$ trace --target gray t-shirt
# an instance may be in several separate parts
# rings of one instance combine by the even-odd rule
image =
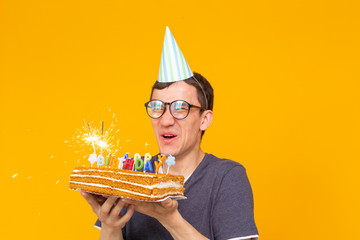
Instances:
[[[207,238],[217,240],[234,239],[257,238],[258,234],[254,219],[253,200],[252,190],[244,167],[239,163],[226,159],[220,159],[210,154],[205,154],[204,158],[196,169],[184,184],[185,190],[184,194],[188,199],[178,201],[178,209],[183,218],[191,224],[198,231]],[[155,219],[135,211],[133,216],[123,229],[123,233],[124,239],[129,240],[145,239],[154,240],[168,240],[173,239],[167,230]],[[99,219],[94,226],[101,227]]]

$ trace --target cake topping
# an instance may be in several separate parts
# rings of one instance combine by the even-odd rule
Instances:
[[[169,169],[170,167],[174,165],[175,165],[175,157],[174,157],[170,155],[167,159],[166,162],[168,166],[167,173],[168,175]]]
[[[92,193],[148,201],[160,201],[170,197],[175,197],[178,199],[184,199],[183,193],[184,189],[183,187],[184,177],[180,175],[173,175],[169,174],[169,167],[175,165],[175,158],[172,156],[166,156],[162,154],[152,157],[151,153],[147,153],[142,157],[140,153],[135,153],[131,158],[128,152],[123,155],[119,155],[112,142],[114,138],[111,135],[112,130],[104,131],[104,124],[102,121],[100,129],[91,129],[89,122],[82,133],[77,138],[79,143],[89,146],[93,149],[87,159],[92,166],[81,166],[75,168],[70,176],[70,189],[86,191]],[[165,160],[168,167],[166,174],[158,174]],[[164,136],[171,139],[174,135],[168,133]],[[100,152],[98,156],[96,152]]]
[[[90,145],[93,149],[93,153],[89,154],[88,160],[92,166],[96,163],[95,167],[100,168],[115,168],[132,171],[143,172],[152,172],[157,174],[160,170],[160,168],[165,160],[168,167],[167,169],[167,173],[169,172],[169,168],[175,164],[175,158],[171,155],[167,157],[163,154],[159,154],[156,160],[151,161],[152,157],[150,153],[146,153],[143,158],[138,152],[134,154],[133,158],[129,157],[129,153],[125,153],[123,157],[117,157],[114,148],[113,144],[111,144],[114,137],[110,135],[113,131],[113,124],[111,124],[110,129],[104,132],[104,123],[102,120],[101,125],[101,129],[91,128],[89,122],[87,122],[87,126],[84,128],[85,132],[82,132],[81,139],[85,141],[86,145]],[[176,137],[175,133],[167,132],[168,133],[163,133],[163,137],[169,139]],[[99,155],[97,155],[96,151],[100,151]]]
[[[155,167],[155,173],[157,174],[159,171],[160,166],[163,164],[163,161],[166,156],[164,155],[160,155],[159,153],[158,157],[158,161],[154,161]]]
[[[92,155],[91,153],[88,159],[90,161],[91,165],[92,166],[96,161],[97,163],[97,157],[96,153],[92,153]]]

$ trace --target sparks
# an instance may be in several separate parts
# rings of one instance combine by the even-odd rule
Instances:
[[[98,141],[98,137],[96,136],[90,136],[88,137],[83,138],[85,139],[85,141],[92,143],[90,142],[94,142]]]
[[[108,152],[112,152],[112,150],[114,146],[111,142],[113,139],[112,133],[114,129],[113,129],[115,125],[111,124],[109,129],[105,131],[104,127],[104,123],[102,120],[101,124],[100,129],[94,128],[90,128],[90,124],[88,121],[87,126],[87,130],[85,133],[84,131],[86,128],[84,125],[83,130],[82,132],[81,130],[80,138],[88,145],[92,145],[95,154],[96,152],[96,148],[100,148]]]
[[[104,141],[98,141],[97,145],[101,147],[102,148],[107,148],[108,144]]]
[[[92,163],[95,159],[95,162],[98,154],[103,155],[103,154],[108,155],[109,153],[114,154],[121,148],[119,139],[115,140],[115,137],[120,130],[116,127],[116,118],[114,113],[113,115],[113,119],[109,125],[104,123],[104,121],[100,121],[100,124],[95,124],[94,122],[90,122],[84,121],[84,125],[77,129],[76,128],[76,133],[72,138],[72,142],[66,141],[65,142],[68,146],[72,146],[79,159],[86,159],[89,157],[88,152],[90,146],[93,150],[90,156],[92,156],[90,161],[90,157],[88,160]],[[80,161],[78,159],[77,163]]]

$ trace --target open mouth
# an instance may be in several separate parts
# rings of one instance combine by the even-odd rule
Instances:
[[[167,139],[171,139],[177,137],[174,135],[169,135],[165,134],[167,135],[162,135],[163,138]]]

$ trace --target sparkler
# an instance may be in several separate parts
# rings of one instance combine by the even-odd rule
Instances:
[[[101,139],[98,143],[98,144],[101,148],[101,156],[103,152],[103,151],[104,150],[102,149],[107,147],[107,144],[105,140],[104,142],[104,121],[101,122],[102,127],[101,134]]]
[[[91,164],[91,167],[95,163],[100,161],[101,162],[103,158],[103,154],[109,154],[107,153],[115,154],[120,147],[118,147],[119,141],[116,142],[114,139],[115,134],[120,130],[116,128],[114,121],[112,121],[109,127],[105,129],[104,125],[104,121],[101,121],[100,128],[96,128],[89,122],[84,122],[83,128],[77,129],[77,135],[73,137],[71,146],[76,146],[76,148],[80,150],[75,152],[80,152],[86,150],[85,146],[92,145],[93,153],[89,155],[88,160]],[[100,150],[100,154],[98,156],[96,152]],[[112,119],[116,120],[115,115]]]
[[[69,147],[73,147],[76,154],[82,154],[78,157],[86,159],[90,162],[92,167],[96,161],[98,166],[102,166],[102,161],[105,160],[103,156],[114,156],[121,148],[119,139],[115,139],[119,130],[116,126],[117,119],[114,113],[110,124],[105,128],[104,120],[100,122],[100,126],[96,127],[94,122],[90,122],[84,121],[84,124],[80,128],[76,129],[76,134],[72,137],[71,141],[65,141]],[[90,146],[92,150],[90,154],[86,153],[89,147]],[[99,155],[96,154],[99,153]]]
[[[94,142],[98,139],[97,138],[96,136],[92,136],[91,132],[90,123],[88,122],[89,136],[90,137],[86,138],[87,141],[91,141],[94,151],[94,153],[90,154],[89,159],[88,157],[89,162],[90,160],[91,166],[96,162],[97,162],[97,158],[95,144]]]
[[[112,123],[109,128],[105,130],[104,126],[104,122],[102,120],[101,125],[101,129],[96,129],[98,128],[91,127],[89,122],[86,122],[86,128],[85,125],[82,129],[78,129],[79,135],[73,138],[74,142],[74,145],[80,146],[84,144],[87,145],[92,145],[95,154],[98,148],[109,153],[113,153],[117,152],[112,150],[116,147],[113,140],[114,140],[114,134],[115,134],[120,130],[115,130],[115,125],[116,124]]]
[[[97,139],[97,137],[96,136],[92,136],[91,131],[90,124],[91,123],[87,122],[89,131],[89,137],[85,139],[88,141],[91,141],[92,142],[93,150],[94,148],[94,152],[96,155],[95,143],[94,143]]]
[[[102,122],[101,126],[102,124],[101,137],[101,142],[100,140],[98,145],[101,147],[101,153],[98,157],[98,162],[97,160],[98,166],[100,165],[103,165],[104,163],[105,158],[103,156],[103,147],[106,147],[106,143],[103,140],[103,133],[104,127],[104,123],[102,120]]]

